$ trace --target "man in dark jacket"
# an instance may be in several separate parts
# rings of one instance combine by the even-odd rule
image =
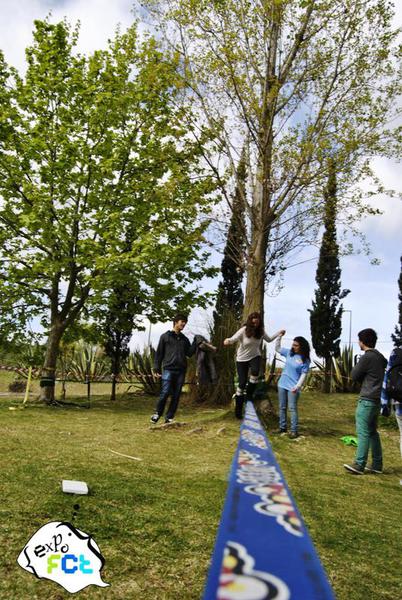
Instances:
[[[156,423],[163,414],[167,400],[170,394],[171,398],[168,410],[166,414],[165,423],[170,423],[172,422],[178,406],[181,391],[184,381],[187,364],[187,358],[193,355],[196,348],[195,341],[191,344],[186,336],[182,332],[187,322],[187,316],[183,314],[177,314],[173,320],[173,329],[167,332],[161,336],[155,355],[154,374],[158,377],[162,377],[161,393],[155,411],[151,418],[151,423]]]
[[[364,354],[353,369],[351,374],[353,380],[362,384],[356,411],[356,427],[358,442],[354,464],[344,464],[345,469],[354,474],[361,475],[366,471],[372,473],[382,473],[383,462],[381,442],[377,427],[377,423],[381,405],[380,403],[382,384],[387,361],[383,355],[375,349],[377,338],[376,332],[372,329],[364,329],[358,333],[359,345]],[[368,455],[371,449],[372,461],[371,466],[366,466]]]

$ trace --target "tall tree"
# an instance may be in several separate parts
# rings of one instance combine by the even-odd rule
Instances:
[[[323,391],[329,394],[331,386],[331,371],[332,357],[338,356],[340,352],[340,339],[342,328],[342,319],[343,307],[339,303],[349,292],[349,290],[341,290],[341,271],[339,263],[339,247],[337,241],[336,221],[337,209],[336,164],[330,159],[328,181],[324,194],[325,201],[324,228],[316,274],[317,287],[315,293],[315,298],[312,303],[313,308],[309,310],[312,341],[316,354],[323,359],[325,367],[323,385]]]
[[[220,149],[233,173],[244,139],[250,139],[249,177],[252,182],[250,195],[245,199],[249,223],[244,313],[256,310],[263,312],[265,284],[273,242],[285,234],[297,244],[301,237],[309,237],[310,225],[317,225],[321,199],[320,190],[328,174],[325,163],[329,148],[335,149],[339,188],[349,188],[349,196],[342,193],[339,211],[349,207],[352,222],[366,209],[356,182],[371,174],[370,161],[373,155],[399,154],[398,129],[393,131],[386,126],[400,111],[401,80],[398,71],[398,31],[393,31],[391,25],[393,10],[392,4],[383,0],[228,0],[208,2],[204,0],[148,0],[147,4],[166,33],[166,39],[181,52],[185,79],[191,84],[200,109],[209,123],[220,127]],[[218,163],[211,156],[210,164],[219,179]]]
[[[177,76],[177,57],[164,55],[151,37],[140,43],[134,26],[123,34],[118,32],[107,49],[85,58],[74,51],[79,33],[67,24],[35,21],[34,44],[26,50],[28,66],[25,77],[21,77],[0,58],[0,303],[0,325],[12,322],[19,329],[37,315],[48,333],[43,374],[49,381],[54,376],[59,345],[64,332],[78,319],[84,307],[99,302],[114,285],[118,268],[126,265],[135,281],[163,316],[171,310],[172,297],[188,304],[195,301],[198,281],[212,270],[205,268],[205,253],[200,251],[207,222],[199,217],[210,202],[213,186],[200,165],[202,146],[210,137],[204,129],[198,142],[190,139],[182,118],[183,109],[176,100],[183,92],[183,83]],[[44,387],[42,397],[47,402],[53,402],[54,387]],[[128,251],[124,245],[127,237],[133,240]]]
[[[245,265],[244,264],[244,256],[246,241],[245,207],[244,202],[245,190],[247,177],[246,164],[246,153],[243,151],[237,170],[236,186],[234,191],[231,209],[230,223],[228,228],[221,269],[222,280],[218,286],[217,298],[214,313],[214,320],[215,328],[219,326],[219,321],[222,314],[225,310],[230,310],[237,321],[241,319],[243,312],[243,307],[244,297],[241,284],[244,276]]]
[[[221,349],[224,339],[232,335],[234,331],[238,326],[243,312],[243,299],[242,282],[245,268],[244,263],[244,256],[246,240],[245,208],[244,203],[244,192],[247,180],[246,161],[246,152],[244,148],[237,169],[237,184],[232,198],[230,223],[228,228],[221,269],[222,280],[218,286],[217,298],[213,318],[212,342]],[[219,374],[218,384],[215,388],[215,399],[221,403],[226,403],[233,393],[235,367],[233,347],[228,347],[216,355],[216,367]]]
[[[125,285],[121,286],[117,285],[111,292],[108,300],[106,312],[104,318],[104,322],[100,324],[104,338],[103,343],[106,355],[111,359],[112,379],[111,401],[116,400],[116,390],[117,380],[121,370],[124,361],[128,356],[130,352],[129,343],[131,339],[136,319],[139,313],[138,303],[129,286]]]
[[[395,328],[395,333],[391,335],[392,340],[397,347],[402,347],[402,255],[401,258],[401,269],[398,281],[399,291],[398,295],[399,303],[398,311],[399,313],[399,318],[398,323]]]

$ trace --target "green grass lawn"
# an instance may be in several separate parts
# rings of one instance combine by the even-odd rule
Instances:
[[[111,588],[90,587],[79,593],[77,597],[150,600],[196,600],[201,596],[224,500],[230,463],[237,444],[239,427],[230,410],[189,406],[183,400],[177,416],[183,427],[153,430],[148,423],[154,402],[151,398],[121,397],[114,406],[104,397],[96,397],[90,410],[75,408],[49,408],[31,403],[23,410],[9,410],[18,400],[0,399],[1,523],[0,599],[58,600],[72,597],[54,582],[37,579],[20,568],[16,562],[18,554],[37,529],[51,520],[69,521],[93,536],[106,560],[103,577]],[[380,476],[355,477],[344,472],[342,463],[353,459],[353,449],[342,444],[339,439],[342,435],[354,433],[354,396],[303,394],[300,404],[301,439],[294,441],[285,438],[269,436],[277,457],[312,536],[339,600],[395,600],[400,597],[400,571],[398,558],[401,554],[400,511],[402,464],[399,454],[398,433],[392,422],[383,422],[381,427],[386,473]],[[63,494],[60,485],[62,479],[84,480],[89,484],[91,495],[79,497]],[[114,454],[111,450],[141,458],[140,462]],[[268,430],[276,429],[276,422],[271,422]],[[73,521],[74,506],[80,506]]]

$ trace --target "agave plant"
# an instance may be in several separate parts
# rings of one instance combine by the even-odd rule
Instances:
[[[143,389],[146,394],[155,396],[159,394],[160,388],[160,382],[153,374],[153,370],[155,350],[151,347],[145,349],[142,351],[136,350],[130,354],[124,363],[121,374],[122,379],[126,381],[131,381],[134,379],[142,384]]]
[[[354,364],[354,358],[353,347],[351,346],[344,346],[340,355],[332,360],[333,370],[332,374],[334,387],[336,392],[351,393],[356,391],[356,383],[352,381],[351,374]]]
[[[354,355],[352,346],[344,346],[339,356],[332,358],[331,379],[331,392],[352,393],[357,391],[357,384],[351,379],[351,374],[354,364]],[[306,386],[310,389],[322,389],[322,384],[324,376],[325,367],[323,362],[315,360],[313,369],[310,373],[306,381]]]
[[[67,376],[82,382],[93,381],[102,381],[110,377],[110,367],[102,349],[83,342],[73,348],[72,354],[68,358],[65,367],[65,372]]]

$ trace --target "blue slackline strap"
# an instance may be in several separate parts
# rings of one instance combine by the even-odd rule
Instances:
[[[204,594],[203,600],[336,600],[316,551],[264,431],[251,402],[247,402],[245,418],[241,426],[239,442],[232,466],[227,494]]]

